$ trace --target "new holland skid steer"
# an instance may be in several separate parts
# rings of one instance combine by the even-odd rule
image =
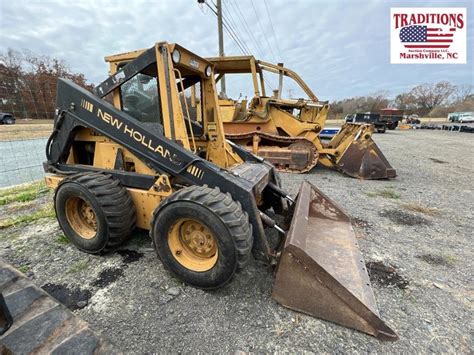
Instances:
[[[306,182],[301,185],[298,196],[294,199],[281,187],[279,178],[273,166],[247,150],[226,140],[217,95],[213,64],[178,45],[161,42],[149,49],[118,55],[108,59],[112,64],[111,76],[90,92],[69,81],[60,79],[58,83],[56,114],[53,133],[47,142],[45,167],[47,184],[55,188],[55,208],[58,221],[66,236],[80,249],[89,253],[99,253],[113,250],[123,243],[136,227],[148,230],[159,259],[170,272],[187,284],[204,289],[218,288],[229,282],[237,271],[245,267],[252,253],[258,259],[277,263],[273,297],[284,306],[359,330],[383,339],[396,340],[396,334],[380,319],[366,269],[348,216],[317,188]],[[202,110],[192,112],[183,94],[191,85],[199,89]],[[280,234],[279,242],[271,243],[267,237],[272,228]]]
[[[298,74],[282,65],[276,65],[255,59],[253,56],[225,56],[227,57],[205,58],[215,65],[218,82],[223,75],[232,74],[251,74],[254,96],[247,104],[247,100],[237,101],[231,99],[221,98],[220,103],[224,128],[227,138],[243,146],[271,162],[281,171],[300,173],[310,171],[318,162],[327,167],[336,169],[349,176],[364,179],[382,179],[396,177],[396,172],[372,139],[373,127],[368,124],[345,123],[337,134],[328,142],[323,142],[319,135],[325,124],[329,108],[328,103],[320,101]],[[305,99],[281,99],[284,77],[294,81],[308,97]],[[278,74],[279,86],[272,97],[267,97],[263,71]]]

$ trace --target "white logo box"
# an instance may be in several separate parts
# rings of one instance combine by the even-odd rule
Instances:
[[[467,20],[466,8],[405,8],[391,8],[390,32],[391,40],[391,64],[466,64]]]

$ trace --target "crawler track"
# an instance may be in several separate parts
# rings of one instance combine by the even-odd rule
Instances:
[[[259,137],[259,145],[258,154],[273,164],[280,172],[295,173],[304,173],[309,171],[317,164],[319,155],[313,143],[305,138],[299,137],[287,137],[254,131],[242,134],[226,134],[226,138],[245,147],[249,150],[252,150],[252,143],[255,136]],[[308,154],[303,153],[308,152]]]

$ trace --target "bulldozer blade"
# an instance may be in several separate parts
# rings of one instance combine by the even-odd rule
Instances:
[[[384,179],[396,177],[396,172],[371,137],[357,137],[347,148],[342,155],[337,161],[337,169],[349,176],[361,179]]]
[[[277,267],[272,297],[283,306],[329,321],[367,333],[384,340],[397,340],[398,336],[380,318],[366,268],[354,234],[349,216],[313,185],[305,181],[301,185],[293,217]]]

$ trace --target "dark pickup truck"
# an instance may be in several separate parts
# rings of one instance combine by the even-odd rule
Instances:
[[[386,126],[386,128],[390,130],[394,130],[403,119],[403,117],[404,111],[402,110],[390,108],[380,109],[380,121],[385,122]]]
[[[387,126],[386,122],[380,120],[380,114],[376,113],[355,113],[353,114],[347,115],[345,118],[345,122],[349,123],[353,122],[356,123],[368,123],[373,125],[375,129],[378,133],[385,133]]]

